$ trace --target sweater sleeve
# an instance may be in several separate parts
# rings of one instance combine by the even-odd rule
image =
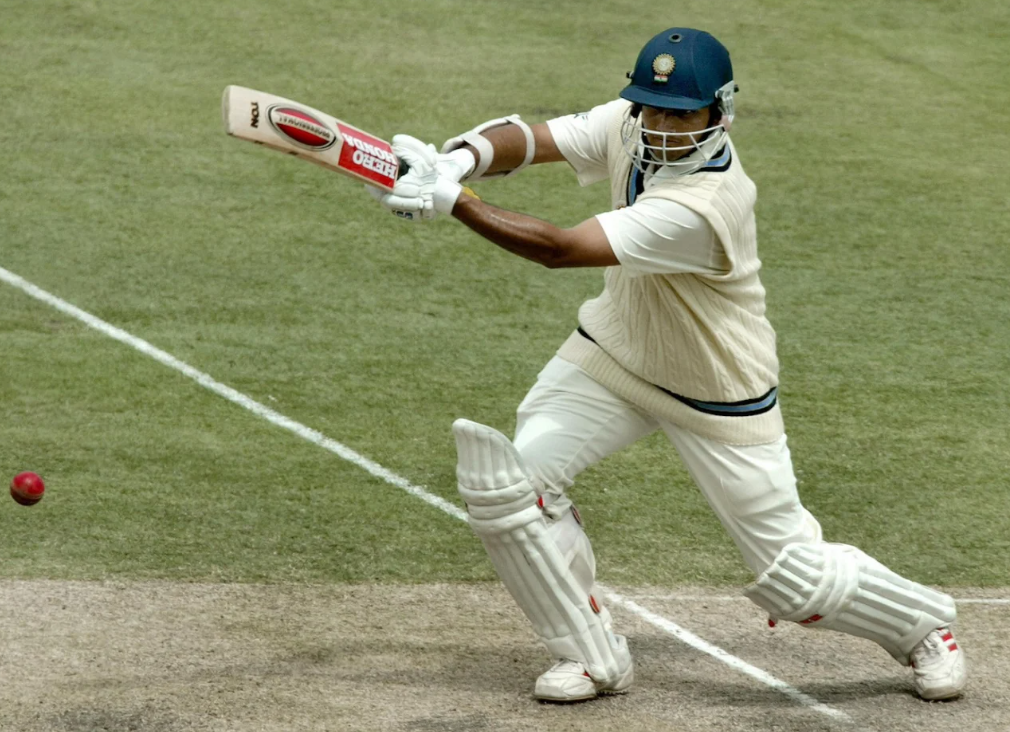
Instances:
[[[617,258],[625,269],[632,275],[686,273],[713,275],[727,272],[731,266],[712,227],[706,219],[691,209],[676,202],[659,198],[638,201],[632,206],[600,214],[596,218],[600,223]]]
[[[608,175],[607,151],[608,145],[607,133],[609,124],[615,115],[622,114],[628,103],[620,99],[595,107],[589,111],[555,118],[546,123],[559,150],[574,170],[581,186],[585,186],[607,179]]]

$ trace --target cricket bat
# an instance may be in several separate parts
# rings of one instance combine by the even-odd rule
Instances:
[[[389,143],[339,119],[306,105],[275,95],[231,84],[224,89],[222,103],[223,118],[227,134],[296,156],[390,192],[398,177],[407,171],[408,166],[397,158]]]

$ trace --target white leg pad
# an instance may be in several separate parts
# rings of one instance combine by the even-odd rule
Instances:
[[[580,661],[596,683],[601,684],[616,680],[629,668],[631,658],[624,639],[611,631],[609,613],[591,598],[570,569],[568,561],[552,538],[520,455],[509,439],[497,430],[468,420],[457,420],[453,426],[458,452],[457,478],[459,491],[467,505],[470,525],[482,541],[498,574],[527,617],[553,657]]]
[[[793,543],[782,550],[771,567],[743,591],[745,595],[775,618],[796,622],[808,627],[834,630],[875,641],[903,665],[908,665],[911,651],[930,631],[953,622],[956,616],[954,601],[950,596],[901,577],[855,547],[829,543],[811,544]]]

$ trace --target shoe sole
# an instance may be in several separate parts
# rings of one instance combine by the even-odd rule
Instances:
[[[590,696],[577,697],[555,698],[540,696],[534,696],[535,699],[540,702],[554,704],[564,704],[586,702],[597,698],[598,694],[594,694]]]
[[[921,693],[919,695],[922,700],[927,701],[949,701],[958,698],[963,694],[962,690],[955,690],[950,692],[927,696]]]
[[[628,689],[623,689],[619,690],[601,690],[591,695],[576,697],[555,698],[543,696],[534,695],[534,699],[538,701],[557,704],[574,703],[589,701],[602,696],[620,696],[628,693]]]

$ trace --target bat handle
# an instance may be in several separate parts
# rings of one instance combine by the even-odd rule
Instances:
[[[400,159],[399,164],[397,177],[398,179],[406,174],[410,170],[410,166],[404,160]]]

